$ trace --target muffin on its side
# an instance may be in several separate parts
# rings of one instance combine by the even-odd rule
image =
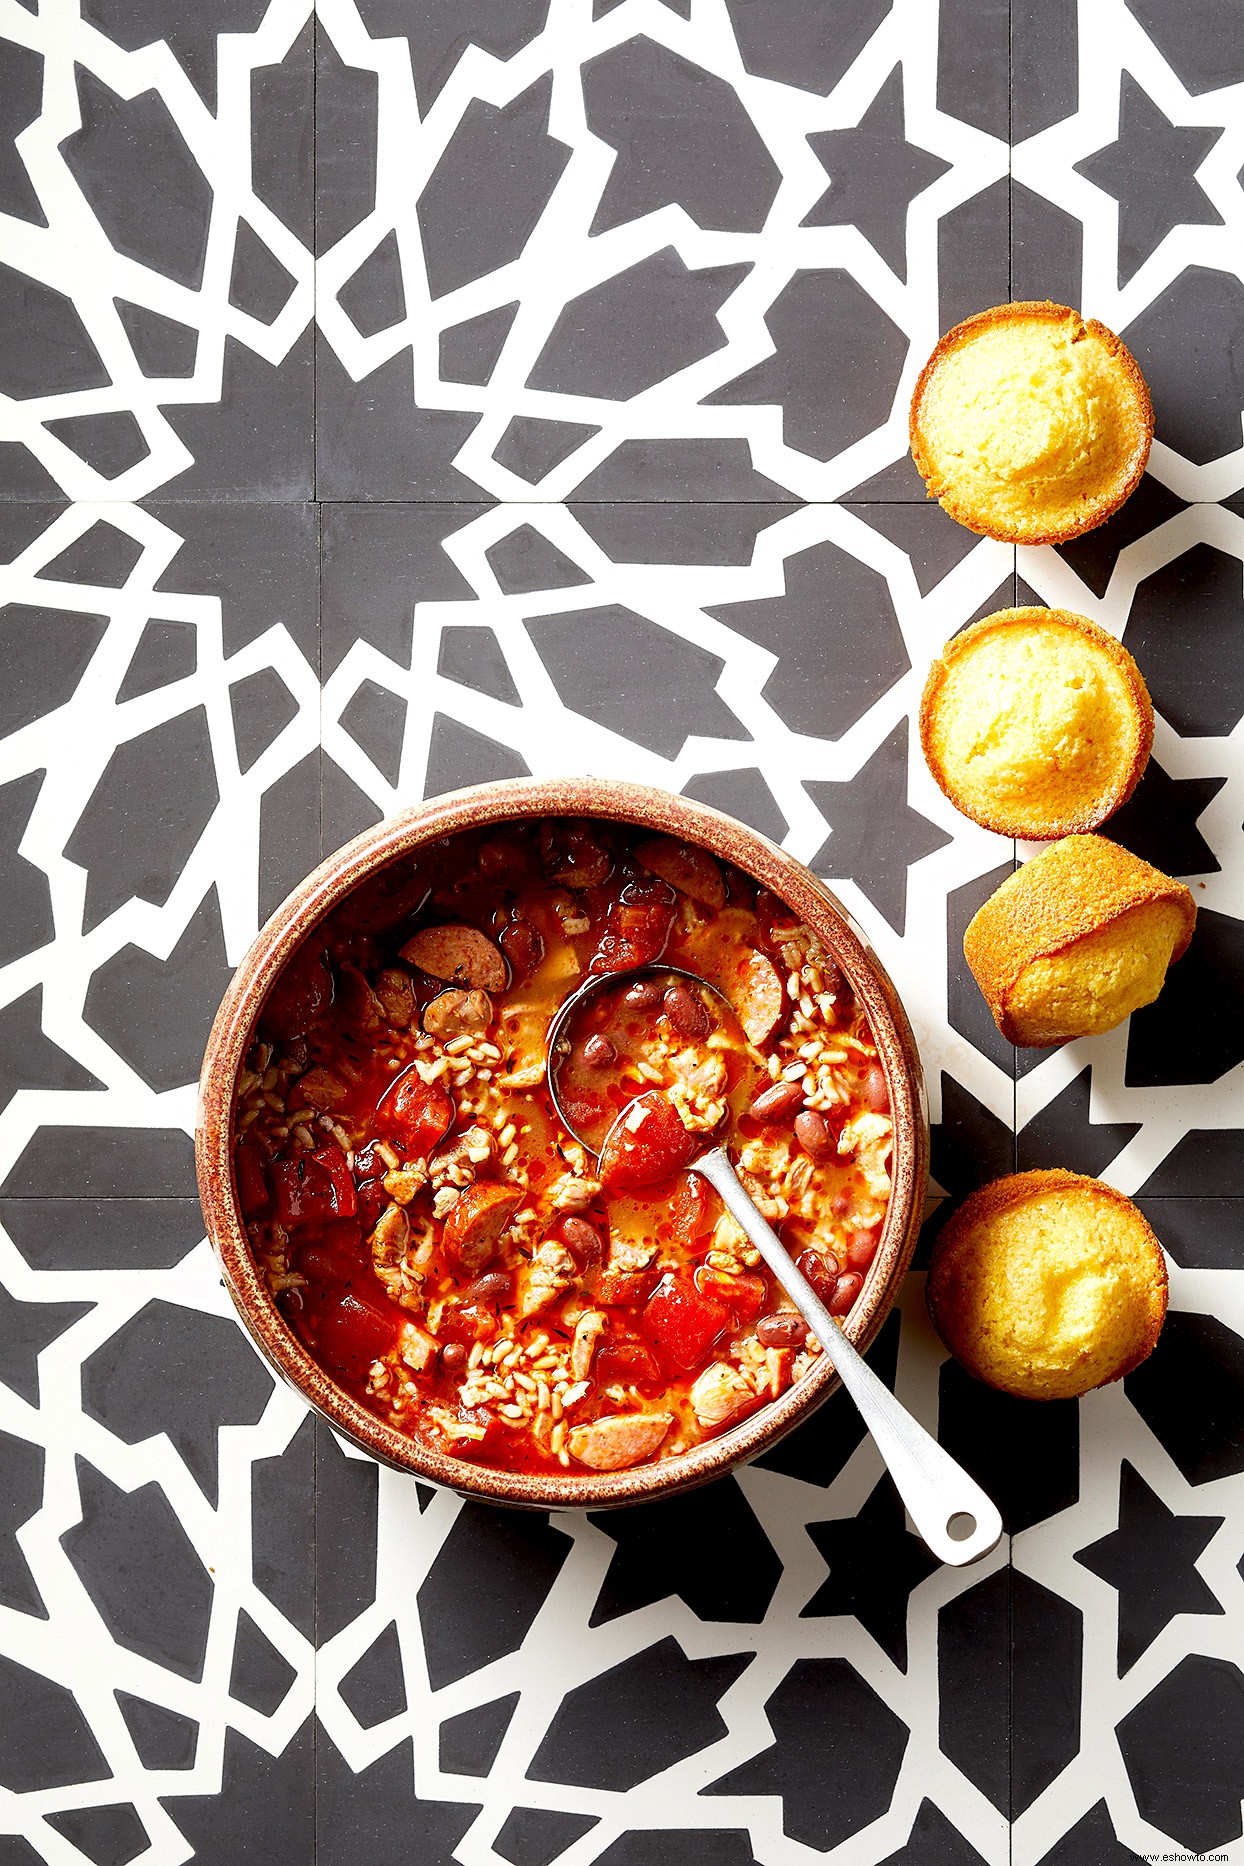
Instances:
[[[976,1377],[1002,1391],[1033,1399],[1073,1398],[1128,1374],[1153,1351],[1167,1308],[1167,1271],[1161,1247],[1139,1210],[1122,1194],[1094,1179],[1058,1169],[1029,1172],[997,1180],[971,1196],[951,1217],[935,1244],[925,1292],[936,1330],[951,1353]]]
[[[1066,610],[1023,607],[1000,611],[969,626],[949,642],[927,676],[920,708],[921,743],[934,780],[960,811],[982,825],[1003,835],[1042,840],[1093,829],[1129,798],[1145,768],[1152,743],[1153,713],[1148,691],[1132,657],[1116,639],[1087,618]]]
[[[1141,481],[1153,435],[1152,405],[1144,378],[1129,351],[1109,328],[1065,306],[1026,300],[989,309],[956,326],[940,340],[917,382],[910,413],[910,451],[931,493],[953,517],[973,531],[1014,544],[1058,543],[1080,536],[1112,516]]]
[[[964,954],[1002,1034],[1017,1046],[1044,1048],[1109,1030],[1160,993],[1168,966],[1185,953],[1195,926],[1196,908],[1188,888],[1104,837],[1076,835],[1050,845],[1005,880],[969,923],[964,939]]]

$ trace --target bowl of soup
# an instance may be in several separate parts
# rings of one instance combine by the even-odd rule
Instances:
[[[268,1361],[341,1433],[382,1461],[475,1497],[527,1507],[602,1507],[664,1495],[710,1479],[773,1444],[834,1390],[836,1375],[796,1309],[691,1162],[710,1145],[724,1144],[754,1200],[855,1345],[866,1349],[892,1306],[915,1243],[927,1180],[927,1124],[917,1049],[893,984],[839,903],[804,866],[746,826],[687,799],[630,784],[587,779],[495,783],[431,801],[370,830],[331,856],[275,912],[236,971],[210,1035],[200,1085],[195,1151],[207,1229],[240,1316]]]

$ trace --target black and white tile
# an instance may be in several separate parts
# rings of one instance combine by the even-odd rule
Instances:
[[[21,1862],[295,1860],[582,1866],[1102,1862],[1199,1851],[1243,1861],[1244,1256],[1241,1252],[1244,434],[1244,26],[1230,1],[819,0],[322,0],[177,7],[168,0],[0,0],[0,1227],[0,1857]],[[954,1196],[1016,1164],[1068,1163],[1138,1195],[1170,1254],[1173,1313],[1155,1357],[1119,1388],[1040,1409],[987,1393],[945,1360],[925,1321],[919,1268],[873,1353],[879,1369],[1001,1501],[1008,1543],[971,1572],[932,1570],[844,1398],[747,1471],[685,1501],[619,1515],[524,1518],[459,1504],[350,1454],[263,1370],[234,1321],[201,1232],[192,1175],[193,1080],[213,1004],[260,922],[319,855],[403,803],[482,778],[572,769],[642,778],[734,810],[817,867],[872,937],[913,1013],[930,1083],[937,1191]],[[1042,1057],[1002,1044],[961,964],[961,930],[1017,852],[957,816],[926,776],[911,719],[929,657],[972,616],[1020,599],[1070,605],[1126,638],[1158,707],[1154,763],[1114,833],[1197,892],[1199,935],[1158,1005],[1106,1037]],[[1070,548],[1014,551],[969,535],[929,504],[904,452],[910,386],[941,328],[1008,295],[1064,297],[1126,332],[1154,387],[1159,432],[1145,484],[1115,521]]]

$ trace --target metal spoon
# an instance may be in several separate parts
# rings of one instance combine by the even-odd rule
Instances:
[[[851,1396],[882,1455],[913,1524],[932,1552],[944,1563],[961,1567],[994,1549],[1003,1532],[999,1511],[978,1484],[960,1467],[902,1405],[868,1365],[835,1321],[741,1184],[723,1146],[717,1144],[690,1163],[690,1167],[712,1185],[803,1316]],[[552,1100],[565,1127],[591,1153],[598,1156],[608,1139],[594,1147],[567,1116],[559,1093],[558,1074],[566,1052],[558,1049],[569,1023],[589,997],[604,989],[618,990],[647,977],[684,978],[712,993],[736,1016],[728,1000],[707,981],[686,969],[661,963],[592,976],[563,1002],[550,1024],[546,1044],[547,1079]],[[623,1108],[610,1130],[627,1115]]]

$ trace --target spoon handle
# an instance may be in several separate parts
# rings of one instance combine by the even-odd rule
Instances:
[[[1002,1521],[994,1503],[900,1403],[867,1364],[826,1309],[741,1184],[723,1149],[716,1147],[695,1161],[692,1168],[712,1185],[798,1307],[852,1397],[884,1459],[914,1525],[932,1552],[943,1562],[957,1567],[978,1559],[996,1546],[1002,1534]]]

